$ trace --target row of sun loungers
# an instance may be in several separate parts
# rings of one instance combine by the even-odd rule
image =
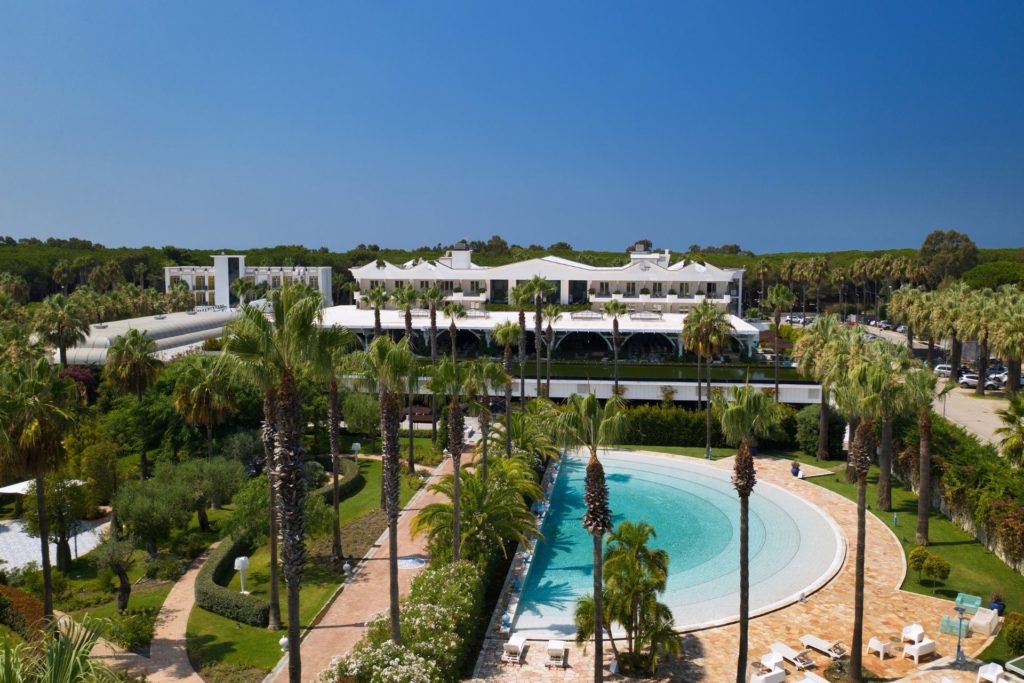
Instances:
[[[807,670],[816,666],[809,654],[813,649],[833,659],[838,659],[847,655],[849,651],[837,640],[829,641],[811,634],[806,634],[800,638],[802,649],[798,650],[780,642],[772,643],[770,647],[771,652],[762,656],[758,664],[758,670],[751,675],[750,683],[784,683],[787,673],[785,663],[792,665],[803,677],[796,683],[828,683],[825,679]]]
[[[528,646],[525,637],[517,634],[512,636],[504,645],[501,661],[505,663],[521,664]],[[558,640],[549,640],[547,645],[545,666],[563,668],[567,665],[567,648],[564,641]]]

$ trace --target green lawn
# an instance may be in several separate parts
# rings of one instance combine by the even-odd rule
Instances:
[[[414,436],[414,456],[417,464],[432,466],[441,462],[442,454],[435,450],[428,431],[422,436]],[[378,455],[381,449],[379,438],[343,433],[339,438],[341,452],[347,455],[352,454],[352,444],[356,442],[360,443],[360,453]],[[408,459],[408,434],[399,437],[401,459],[404,464]]]
[[[623,449],[641,451],[646,451],[699,458],[704,459],[706,454],[704,447],[651,446],[645,445],[625,445],[616,447]],[[736,452],[735,448],[712,448],[712,459],[717,460],[733,456]]]
[[[377,460],[359,459],[360,470],[366,483],[358,492],[341,502],[340,509],[342,524],[346,524],[380,507],[381,475],[381,462]],[[403,477],[399,503],[403,506],[413,496],[417,489],[412,486],[409,480]]]

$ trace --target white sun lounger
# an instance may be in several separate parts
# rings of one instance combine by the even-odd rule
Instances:
[[[839,659],[848,654],[846,648],[842,646],[840,640],[828,641],[813,635],[808,634],[801,637],[800,641],[803,646],[817,651],[830,657],[831,660]]]
[[[808,650],[797,651],[783,643],[776,642],[770,645],[770,649],[775,653],[780,655],[787,661],[793,664],[798,670],[802,670],[816,666],[808,655]]]
[[[505,663],[521,663],[521,658],[526,646],[526,640],[524,636],[518,634],[511,637],[503,646],[503,652],[500,660]]]
[[[803,678],[799,679],[796,683],[829,683],[826,679],[811,672],[803,672]]]
[[[564,668],[566,664],[566,655],[567,649],[563,640],[548,640],[547,653],[548,658],[546,662],[546,667],[557,667]]]

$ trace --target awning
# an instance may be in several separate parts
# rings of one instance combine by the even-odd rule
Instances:
[[[24,481],[13,484],[0,488],[0,494],[17,495],[26,495],[29,491],[30,487],[34,480],[26,480]],[[77,480],[71,480],[71,483],[81,486],[84,482]]]

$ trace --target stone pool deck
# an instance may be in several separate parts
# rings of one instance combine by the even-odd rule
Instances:
[[[841,570],[830,582],[805,600],[749,621],[750,661],[756,661],[776,641],[798,647],[800,636],[809,633],[828,639],[840,639],[849,648],[853,621],[856,538],[856,504],[810,481],[792,478],[787,459],[757,458],[758,479],[781,487],[815,505],[834,520],[847,540],[848,553]],[[876,516],[867,513],[867,540],[864,643],[873,635],[883,639],[898,637],[905,624],[922,623],[928,636],[937,642],[936,655],[922,661],[921,668],[940,658],[955,654],[956,637],[940,634],[938,625],[942,615],[955,615],[950,601],[899,590],[907,567],[900,542]],[[722,681],[735,679],[737,628],[736,624],[682,634],[684,656],[661,666],[656,681]],[[546,641],[531,642],[521,665],[501,664],[500,655],[504,639],[488,637],[473,680],[510,682],[531,681],[576,681],[592,677],[593,657],[590,645],[570,646],[569,667],[563,671],[544,667]],[[874,654],[863,659],[868,670],[892,680],[898,680],[918,670],[911,659],[892,657],[881,661]],[[977,655],[988,641],[975,635],[963,641],[967,655]],[[829,471],[804,465],[805,477],[836,476]],[[828,662],[823,655],[812,654],[819,672]],[[733,458],[716,461],[713,466],[731,470]],[[607,672],[611,657],[606,644],[606,674],[610,681],[620,678]],[[932,680],[927,676],[913,680]],[[797,673],[790,665],[790,675]],[[942,678],[933,672],[934,680]]]

